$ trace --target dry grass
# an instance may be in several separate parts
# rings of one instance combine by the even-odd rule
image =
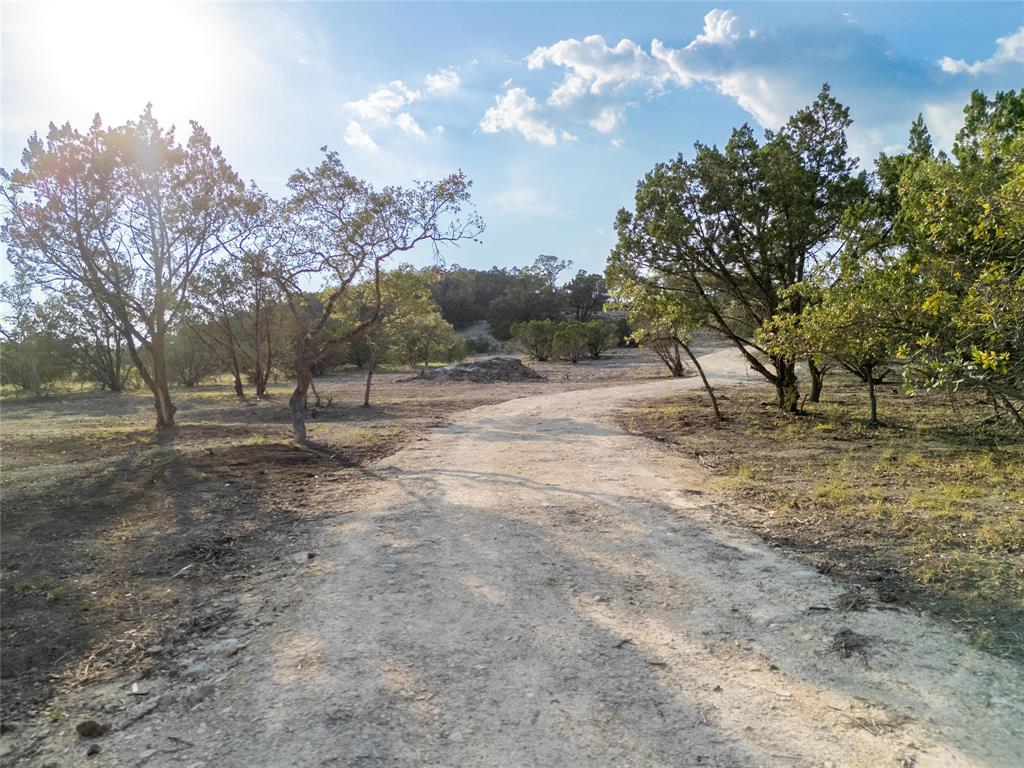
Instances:
[[[707,403],[699,393],[637,407],[622,418],[630,430],[669,441],[713,471],[718,489],[737,500],[735,516],[771,541],[803,554],[823,569],[875,588],[882,601],[901,603],[942,615],[970,632],[974,643],[995,653],[1024,658],[1024,441],[984,422],[985,405],[964,397],[954,404],[937,395],[910,397],[893,387],[881,395],[881,427],[869,427],[863,388],[837,377],[828,382],[821,404],[807,404],[803,416],[786,415],[773,406],[769,387],[729,388],[721,392],[728,422],[715,430]]]

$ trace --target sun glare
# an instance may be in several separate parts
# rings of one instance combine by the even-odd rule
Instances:
[[[5,64],[17,61],[19,88],[7,98],[34,100],[44,98],[55,121],[99,111],[106,121],[119,121],[138,114],[146,102],[153,102],[159,114],[179,122],[191,118],[205,118],[220,110],[228,90],[227,83],[237,64],[231,60],[229,36],[208,6],[147,2],[99,4],[84,3],[9,7],[4,12],[10,40],[17,47],[16,55],[5,55]]]

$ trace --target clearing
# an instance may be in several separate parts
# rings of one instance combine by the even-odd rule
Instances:
[[[1019,766],[1024,733],[1024,671],[1017,663],[977,650],[945,623],[888,605],[849,613],[834,609],[847,587],[722,520],[724,508],[708,469],[670,448],[623,431],[614,418],[627,404],[699,387],[699,380],[617,381],[583,391],[574,367],[557,366],[568,378],[488,390],[491,403],[448,415],[447,426],[402,432],[401,449],[384,459],[352,461],[344,482],[326,476],[304,484],[303,513],[320,515],[299,540],[277,542],[278,566],[261,565],[263,582],[231,569],[218,601],[231,607],[206,631],[178,637],[173,655],[133,673],[62,690],[53,722],[26,721],[4,737],[5,751],[31,765],[80,763],[95,744],[90,764],[165,766],[549,766]],[[748,376],[731,351],[706,354],[703,361],[718,385],[744,383]],[[175,578],[184,592],[217,582],[216,569],[199,566]],[[406,397],[451,399],[449,384],[409,382]],[[90,717],[112,728],[102,739],[79,739],[73,725]],[[628,354],[588,371],[614,370]]]

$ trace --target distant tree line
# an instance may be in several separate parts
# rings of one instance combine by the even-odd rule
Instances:
[[[621,210],[616,220],[618,240],[605,272],[614,301],[629,311],[637,339],[654,347],[671,367],[696,328],[711,327],[733,342],[752,368],[776,388],[778,407],[796,412],[805,398],[818,400],[826,372],[841,367],[865,383],[872,424],[878,421],[876,386],[899,375],[908,388],[983,392],[995,415],[1024,429],[1024,92],[973,93],[951,153],[936,152],[922,117],[912,123],[906,152],[879,155],[871,172],[858,170],[858,159],[849,155],[846,136],[851,117],[825,86],[814,103],[759,140],[748,125],[735,130],[723,148],[696,144],[693,155],[657,164],[638,184],[633,211]],[[797,374],[797,362],[806,361],[811,387],[802,394]]]
[[[513,326],[523,322],[569,318],[585,323],[602,311],[608,295],[603,276],[581,270],[561,287],[557,279],[572,264],[549,255],[539,255],[531,266],[523,268],[495,268],[480,270],[455,266],[442,272],[431,292],[444,318],[457,328],[462,329],[481,321],[488,322],[490,334],[501,341],[513,338]]]

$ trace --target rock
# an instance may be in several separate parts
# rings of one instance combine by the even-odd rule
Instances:
[[[206,646],[204,650],[206,654],[210,655],[228,657],[233,655],[246,646],[246,644],[235,638],[226,638]]]
[[[298,553],[292,556],[294,562],[299,565],[305,565],[316,557],[316,552],[307,551]]]
[[[101,750],[99,744],[93,743],[89,745],[86,751],[86,756],[93,756],[99,754]]]
[[[86,720],[76,725],[76,730],[79,735],[84,738],[97,738],[106,734],[110,730],[110,725],[101,724],[94,720]]]
[[[149,647],[145,650],[145,654],[150,656],[154,656],[163,653],[164,649],[163,645],[154,645]]]

